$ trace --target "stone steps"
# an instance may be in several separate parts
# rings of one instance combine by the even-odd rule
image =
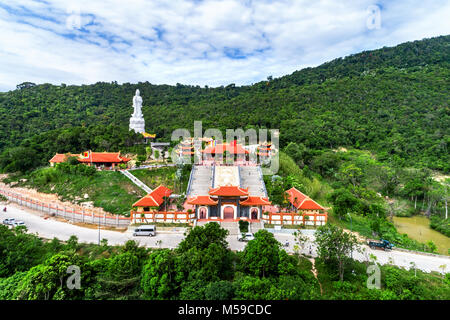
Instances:
[[[223,228],[229,231],[229,235],[236,235],[236,237],[239,233],[239,227],[238,222],[230,222],[222,221],[220,224],[222,228]]]

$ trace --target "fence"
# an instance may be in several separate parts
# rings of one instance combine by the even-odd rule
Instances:
[[[146,211],[140,212],[131,210],[130,219],[133,223],[163,222],[170,223],[193,223],[195,219],[195,212],[189,213],[190,212],[172,211]]]
[[[292,212],[288,212],[272,213],[267,212],[262,214],[262,219],[265,223],[279,225],[287,224],[290,225],[298,225],[300,224],[312,226],[320,226],[326,224],[327,220],[327,213],[304,213],[304,214]]]
[[[24,196],[18,193],[13,192],[0,189],[0,193],[9,200],[21,205],[47,214],[50,216],[57,216],[69,221],[83,223],[112,227],[125,228],[130,224],[130,218],[117,215],[112,215],[104,213],[101,213],[99,209],[86,208],[78,206],[64,206],[53,203],[46,202]]]

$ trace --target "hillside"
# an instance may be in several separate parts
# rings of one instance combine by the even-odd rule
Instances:
[[[135,89],[139,88],[143,97],[147,131],[156,133],[159,137],[168,139],[175,128],[192,128],[194,120],[203,120],[203,128],[247,128],[256,127],[279,128],[282,147],[293,141],[314,151],[344,146],[365,149],[375,152],[380,160],[393,161],[398,165],[426,167],[446,172],[450,171],[448,146],[450,121],[448,99],[450,72],[450,36],[442,36],[361,53],[331,61],[315,68],[307,68],[277,79],[269,79],[250,86],[237,87],[232,84],[225,87],[214,88],[178,85],[153,85],[147,82],[135,84],[100,83],[78,86],[44,84],[40,85],[24,84],[16,90],[0,94],[0,150],[19,145],[26,139],[40,133],[79,126],[83,127],[114,125],[127,129],[129,117],[132,111],[131,102]]]

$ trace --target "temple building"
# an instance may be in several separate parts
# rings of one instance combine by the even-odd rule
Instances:
[[[285,194],[289,204],[288,208],[272,205],[267,193],[261,166],[256,162],[249,159],[250,153],[257,154],[259,158],[270,159],[276,151],[270,143],[265,142],[254,146],[254,150],[247,150],[240,144],[236,140],[230,143],[218,143],[214,140],[202,141],[190,138],[181,142],[175,150],[178,155],[184,157],[191,157],[199,152],[203,155],[202,162],[193,164],[186,192],[186,199],[180,211],[168,202],[163,200],[162,192],[171,197],[171,190],[161,186],[134,204],[131,216],[133,221],[143,223],[149,219],[155,222],[189,223],[195,225],[195,221],[232,221],[247,220],[253,223],[266,223],[270,225],[300,225],[316,227],[325,224],[327,220],[327,213],[323,207],[306,195],[294,188],[287,190]],[[227,155],[232,155],[232,161],[224,163]],[[198,149],[200,141],[204,150]]]
[[[262,212],[262,206],[271,205],[271,202],[266,198],[258,196],[250,196],[248,190],[237,186],[228,185],[209,189],[209,195],[201,196],[195,196],[187,199],[187,203],[195,206],[195,214],[198,219],[209,219],[232,220],[246,219],[257,220],[261,218]]]
[[[94,166],[95,168],[109,170],[115,169],[119,164],[124,164],[128,163],[132,159],[121,156],[120,152],[97,152],[87,151],[80,154],[69,154],[71,153],[64,154],[57,154],[49,160],[51,166],[54,166],[55,163],[59,163],[66,162],[68,158],[73,156],[77,158],[78,162],[83,163],[89,166]]]
[[[136,202],[132,206],[134,211],[138,213],[144,212],[157,211],[166,211],[165,204],[166,206],[168,201],[165,201],[165,199],[169,200],[168,199],[172,193],[172,190],[164,186],[161,185],[155,189],[150,193],[145,196]]]
[[[287,195],[290,205],[290,210],[291,210],[297,213],[312,213],[310,214],[318,213],[322,213],[325,209],[320,205],[309,197],[298,190],[293,187],[286,191]]]
[[[271,143],[264,142],[259,145],[257,149],[257,154],[260,158],[264,160],[269,158],[271,155],[272,150],[271,147],[272,147]]]
[[[250,152],[244,148],[241,144],[239,144],[235,141],[229,143],[225,143],[217,144],[215,143],[211,144],[201,151],[203,155],[203,160],[207,161],[214,161],[219,160],[219,162],[223,162],[227,159],[227,154],[230,154],[233,160],[233,162],[237,163],[246,161]]]
[[[67,161],[69,157],[75,157],[79,158],[80,156],[80,154],[74,154],[70,153],[62,154],[57,153],[49,160],[50,166],[54,167],[53,166],[57,163],[67,162],[65,161]]]

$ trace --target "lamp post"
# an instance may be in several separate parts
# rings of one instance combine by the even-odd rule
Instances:
[[[100,216],[99,214],[99,218],[98,231],[98,245],[100,245]]]
[[[352,232],[352,218],[349,212],[347,212],[347,214],[350,218],[351,224],[351,234]],[[353,259],[353,251],[352,249],[351,255],[351,259]]]
[[[349,212],[346,214],[349,216],[351,223],[351,233],[352,231],[352,218]]]
[[[168,192],[166,189],[165,194],[165,210],[167,213],[167,207],[168,197],[167,196]]]

